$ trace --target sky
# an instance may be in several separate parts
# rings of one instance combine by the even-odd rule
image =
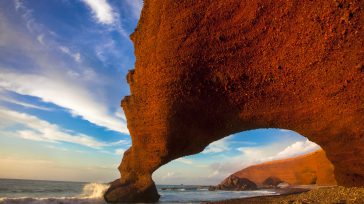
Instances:
[[[125,77],[129,69],[133,69],[135,60],[132,43],[128,37],[136,27],[143,4],[142,0],[4,0],[0,2],[0,178],[9,178],[98,182],[107,182],[119,177],[118,166],[125,150],[131,146],[130,136],[126,125],[126,118],[120,106],[120,100],[130,92]],[[226,137],[209,145],[202,153],[173,161],[162,167],[152,175],[157,184],[216,184],[228,175],[249,165],[271,160],[291,157],[317,150],[318,146],[297,133],[292,131],[279,129],[261,129],[239,133]]]

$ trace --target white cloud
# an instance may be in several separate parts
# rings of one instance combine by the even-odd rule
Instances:
[[[15,9],[18,11],[21,7],[22,9],[23,5],[21,1],[20,0],[16,0],[14,1],[15,7]]]
[[[95,19],[100,23],[105,24],[112,24],[114,21],[114,13],[112,8],[108,2],[106,1],[108,0],[83,0],[83,1],[91,10],[94,15]]]
[[[291,130],[283,129],[279,129],[280,132],[285,132],[283,133],[292,132]]]
[[[165,174],[162,178],[163,180],[169,178],[170,178],[176,175],[176,173],[174,172],[167,172],[167,174]]]
[[[129,33],[126,32],[123,27],[121,23],[120,16],[112,7],[108,2],[107,0],[82,0],[91,10],[96,21],[98,23],[99,23],[110,26],[108,28],[114,29],[115,30],[119,32],[125,39],[130,40],[129,37]],[[99,58],[104,57],[103,54],[98,51],[96,53],[98,54]],[[137,15],[133,13],[135,13],[137,8],[132,8],[133,15]],[[109,53],[113,50],[108,50]],[[141,1],[139,0],[132,0],[135,1]]]
[[[68,48],[64,46],[60,46],[59,49],[64,53],[68,55],[73,58],[76,62],[81,62],[81,54],[78,52],[73,52]]]
[[[40,44],[44,45],[44,34],[39,35],[37,36],[37,40]]]
[[[54,104],[78,117],[85,119],[98,126],[125,133],[129,133],[124,122],[114,115],[119,103],[119,95],[113,90],[118,90],[113,83],[114,76],[101,72],[96,74],[83,71],[88,69],[86,55],[81,56],[81,64],[70,63],[70,60],[65,61],[61,59],[59,50],[60,42],[68,41],[61,35],[57,35],[40,22],[38,23],[32,16],[32,11],[23,6],[30,2],[15,0],[13,3],[17,10],[11,17],[21,16],[20,19],[11,18],[7,15],[0,13],[0,46],[5,50],[10,50],[15,53],[14,59],[17,59],[16,63],[11,63],[15,60],[2,61],[0,68],[0,92],[2,86],[7,86],[6,90],[20,94],[34,96]],[[101,160],[100,164],[106,164],[105,162],[112,164],[119,162],[119,157],[115,156],[113,147],[106,148],[100,147],[111,151],[112,155],[99,155],[101,149],[84,151],[78,150],[83,155],[76,159],[77,154],[72,154],[65,151],[57,154],[52,160],[64,157],[65,162],[71,163],[70,168],[62,168],[57,167],[53,169],[45,168],[40,169],[40,165],[27,165],[25,169],[23,163],[18,165],[0,162],[0,177],[27,178],[40,179],[81,180],[88,181],[99,180],[100,175],[108,175],[103,181],[109,181],[119,176],[115,168],[106,172],[95,171],[94,167],[85,175],[86,169],[69,170],[82,163],[93,163],[97,160]],[[6,128],[2,129],[3,125],[11,125],[15,128],[22,127],[29,130],[28,134],[24,131],[22,136],[37,139],[42,138],[46,142],[25,142],[26,146],[37,147],[41,148],[49,144],[56,147],[64,146],[64,138],[57,138],[61,135],[76,136],[82,136],[82,135],[62,129],[61,125],[56,126],[62,134],[55,134],[58,141],[53,142],[52,138],[44,137],[44,130],[40,131],[38,129],[30,128],[23,123],[10,123],[9,118],[4,118],[0,112],[0,138],[4,139],[1,143],[6,146],[6,139],[16,138],[21,136],[14,129]],[[19,162],[32,162],[30,159],[35,156],[26,154],[19,156]],[[73,70],[81,76],[74,80],[66,74],[68,70]],[[68,47],[74,52],[81,51],[77,44]],[[32,79],[45,79],[43,84],[37,81],[34,86]],[[43,154],[44,159],[51,159],[53,155]],[[73,111],[83,104],[85,110]],[[114,32],[113,27],[109,30],[96,30],[104,32]],[[100,39],[96,44],[104,44],[105,39]],[[53,92],[50,97],[46,96],[47,91]],[[90,137],[98,143],[103,140]],[[9,148],[0,148],[1,154]],[[13,82],[8,82],[18,77],[21,77]],[[31,148],[21,148],[26,152]],[[4,77],[3,73],[13,74]],[[93,113],[86,114],[86,109]],[[45,88],[48,84],[53,88]],[[47,46],[41,46],[42,41]],[[94,47],[94,42],[90,42],[92,47]],[[84,80],[96,76],[91,80]],[[59,108],[51,106],[54,110]],[[110,94],[106,90],[110,91],[114,94]],[[103,143],[107,145],[111,144],[107,142]],[[29,160],[23,156],[29,156]]]
[[[121,119],[126,122],[126,120],[127,120],[124,112],[123,109],[119,108],[121,109],[118,109],[115,113],[115,115],[116,117]]]
[[[116,149],[115,152],[116,155],[123,155],[125,151],[125,149],[124,149],[118,148],[120,149]]]
[[[262,156],[262,150],[257,148],[251,147],[240,147],[242,148],[238,148],[236,149],[244,155],[249,157],[253,157],[260,158],[258,157]]]
[[[92,123],[108,129],[127,134],[129,133],[125,123],[116,117],[109,113],[105,106],[96,99],[89,91],[90,90],[84,88],[80,85],[72,81],[64,79],[47,77],[43,76],[12,72],[7,72],[0,70],[0,88],[15,92],[19,94],[34,96],[39,98],[46,102],[50,102],[66,109],[74,116],[79,116]]]
[[[46,147],[51,149],[60,150],[65,152],[70,151],[66,148],[64,148],[52,145],[46,145]]]
[[[281,159],[293,157],[300,155],[306,154],[314,151],[320,149],[320,146],[315,143],[310,141],[307,139],[305,140],[296,142],[291,145],[287,147],[276,155],[273,159]]]
[[[75,53],[72,55],[75,61],[80,62],[81,60],[81,56],[79,52]]]
[[[49,160],[35,159],[23,159],[12,157],[0,157],[0,163],[17,162],[21,162],[22,164],[31,165],[38,164],[36,165],[43,164],[54,164],[54,162]]]
[[[176,160],[177,161],[185,164],[189,164],[189,165],[193,164],[193,161],[189,159],[183,158],[183,157]]]
[[[214,142],[207,146],[203,152],[201,153],[205,154],[214,153],[219,153],[230,150],[229,146],[228,137],[225,137],[225,138]]]
[[[24,13],[21,15],[24,20],[25,20],[27,29],[32,33],[36,31],[37,30],[39,25],[38,25],[33,17],[33,10],[27,8],[23,3],[23,1],[17,0],[13,2],[14,3],[16,11],[21,11]]]
[[[220,174],[219,170],[216,170],[214,171],[208,175],[209,178],[214,177],[220,176],[218,175]]]
[[[18,67],[15,65],[0,66],[0,88],[23,95],[27,95],[37,97],[46,102],[52,103],[70,112],[73,116],[77,116],[94,124],[112,130],[127,134],[129,134],[126,124],[127,123],[114,115],[119,102],[117,101],[109,102],[105,88],[110,89],[109,85],[102,84],[110,78],[102,73],[95,74],[92,70],[81,63],[77,66],[73,67],[65,62],[59,57],[59,53],[55,53],[54,50],[60,50],[61,45],[49,38],[50,47],[40,46],[32,36],[24,32],[19,32],[19,25],[12,23],[4,16],[0,12],[0,29],[3,33],[0,36],[0,46],[12,48],[17,48],[21,54],[19,58],[30,59],[29,67]],[[20,3],[20,11],[32,19],[30,10],[25,7]],[[71,53],[75,60],[81,59],[81,56],[64,46],[63,51]],[[43,26],[41,30],[35,37],[48,32]],[[40,27],[37,23],[35,27]]]
[[[76,79],[77,77],[77,80],[80,76],[80,73],[76,72],[72,70],[68,70],[67,73],[67,75],[74,79]]]
[[[11,103],[22,106],[26,108],[39,109],[37,110],[51,111],[52,109],[50,108],[39,106],[32,104],[28,103],[13,99],[0,96],[0,100],[3,101]]]
[[[130,141],[128,140],[121,140],[114,142],[110,143],[110,145],[114,146],[119,145],[126,145],[130,146]]]
[[[21,125],[25,127],[26,129],[17,130],[15,134],[22,138],[30,140],[46,142],[51,143],[56,143],[65,142],[72,143],[92,148],[99,149],[103,147],[110,146],[114,145],[116,143],[107,143],[99,141],[90,136],[84,134],[74,133],[72,131],[64,129],[56,125],[40,119],[34,116],[23,113],[15,112],[17,111],[7,110],[0,107],[0,126],[6,126]]]
[[[133,16],[135,19],[139,19],[140,15],[143,5],[143,0],[126,0],[125,2],[128,4],[131,9]]]
[[[249,146],[256,145],[258,144],[256,142],[244,141],[232,141],[229,143],[243,146],[247,146],[245,145]]]
[[[320,146],[310,141],[306,138],[305,140],[301,141],[294,142],[294,143],[287,146],[283,149],[279,150],[279,148],[274,148],[274,151],[267,151],[271,153],[267,154],[264,147],[260,147],[256,148],[257,147],[249,148],[250,147],[244,148],[238,148],[238,151],[242,152],[244,156],[250,158],[251,161],[255,164],[276,160],[290,158],[306,154],[317,150],[320,149]],[[252,158],[257,158],[255,159]]]

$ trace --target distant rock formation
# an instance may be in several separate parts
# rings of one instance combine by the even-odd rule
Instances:
[[[280,178],[273,176],[271,176],[267,178],[263,181],[262,185],[263,183],[263,186],[274,187],[280,186],[278,185],[286,182],[282,181]]]
[[[326,157],[324,150],[318,150],[318,151],[292,158],[272,161],[259,164],[248,167],[231,175],[241,178],[246,178],[252,181],[261,186],[276,186],[283,182],[295,185],[307,185],[311,184],[322,185],[335,185],[336,181],[334,175],[334,170],[333,166],[330,161]]]
[[[152,178],[153,172],[163,165],[180,157],[199,153],[210,143],[234,133],[260,128],[281,128],[295,131],[305,136],[322,147],[335,167],[335,174],[338,184],[349,186],[364,186],[364,85],[364,30],[364,1],[356,0],[325,1],[277,0],[144,0],[144,5],[138,25],[131,37],[135,47],[136,66],[127,76],[131,94],[121,101],[125,113],[132,140],[132,147],[125,152],[119,169],[121,176],[119,182],[115,182],[105,194],[105,200],[112,202],[150,202],[157,201],[159,196]]]
[[[209,191],[220,190],[238,191],[249,190],[255,190],[257,189],[257,185],[253,182],[246,178],[240,178],[234,175],[231,175],[218,185],[209,187]]]

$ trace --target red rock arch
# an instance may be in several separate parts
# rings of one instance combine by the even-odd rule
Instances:
[[[141,18],[137,28],[131,37],[135,46],[136,63],[135,70],[129,72],[127,79],[131,89],[131,96],[125,97],[122,102],[132,139],[132,147],[125,153],[120,167],[121,179],[114,182],[105,195],[106,201],[157,201],[158,195],[150,174],[162,165],[176,158],[200,152],[210,143],[233,133],[260,128],[280,128],[293,130],[305,136],[322,147],[335,167],[335,174],[338,184],[349,186],[364,186],[364,180],[364,85],[363,22],[363,1],[336,1],[264,0],[252,1],[230,0],[221,1],[207,0],[183,0],[179,1],[165,0],[145,0]]]

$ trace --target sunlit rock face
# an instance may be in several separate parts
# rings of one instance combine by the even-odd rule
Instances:
[[[333,166],[330,161],[326,157],[324,150],[319,150],[314,152],[303,155],[297,157],[267,162],[251,166],[238,171],[232,175],[241,178],[246,178],[254,182],[259,185],[266,186],[276,186],[280,183],[284,182],[293,185],[308,185],[312,184],[321,185],[336,185],[336,181],[334,175],[334,170]]]
[[[145,202],[158,200],[157,192],[151,177],[152,173],[163,164],[182,156],[199,153],[210,143],[233,133],[259,128],[281,128],[293,130],[307,137],[321,146],[335,167],[335,174],[338,184],[349,186],[364,186],[364,94],[363,13],[364,1],[329,1],[265,0],[250,1],[242,0],[145,0],[141,18],[137,28],[131,38],[135,45],[136,67],[127,76],[132,95],[123,99],[122,106],[125,112],[132,140],[132,147],[125,153],[119,169],[121,174],[120,182],[115,182],[105,195],[107,201],[132,201],[137,198]]]

